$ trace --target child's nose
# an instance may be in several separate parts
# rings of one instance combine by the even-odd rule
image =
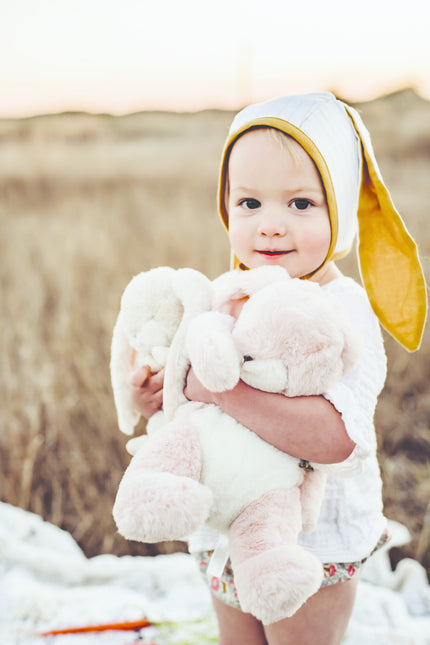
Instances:
[[[263,214],[263,216],[260,223],[259,230],[260,235],[268,237],[280,236],[284,236],[287,230],[285,220],[275,209],[273,209]]]

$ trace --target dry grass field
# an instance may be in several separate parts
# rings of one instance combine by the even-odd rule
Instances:
[[[226,112],[210,111],[193,114],[142,113],[125,116],[70,114],[0,121],[1,374],[0,499],[32,511],[71,532],[89,556],[104,552],[150,554],[182,548],[176,543],[156,547],[129,543],[116,534],[111,509],[117,485],[128,460],[124,438],[117,429],[109,378],[110,341],[122,291],[132,275],[158,265],[191,266],[213,277],[228,268],[228,242],[216,214],[216,186],[219,155],[232,115]],[[428,329],[421,350],[411,357],[387,337],[390,374],[376,416],[387,515],[406,524],[414,539],[392,558],[411,556],[430,567],[430,334]],[[381,169],[408,227],[419,242],[426,275],[430,279],[430,229],[427,222],[430,199],[430,104],[408,90],[358,106],[371,132]],[[353,257],[342,262],[342,268],[355,274]]]

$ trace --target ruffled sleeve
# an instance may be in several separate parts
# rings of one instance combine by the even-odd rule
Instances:
[[[374,414],[379,393],[383,388],[386,376],[386,358],[381,331],[376,317],[371,308],[364,291],[352,278],[341,278],[323,286],[341,301],[347,312],[353,326],[362,337],[362,349],[359,361],[353,371],[346,375],[341,381],[327,391],[324,395],[341,414],[347,433],[357,446],[347,460],[338,464],[318,465],[320,469],[334,476],[351,476],[359,473],[364,459],[375,450],[376,442],[374,427]]]

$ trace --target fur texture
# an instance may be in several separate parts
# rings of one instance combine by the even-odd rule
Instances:
[[[165,367],[172,344],[181,324],[187,322],[187,317],[211,309],[213,290],[210,281],[200,272],[187,268],[176,270],[169,267],[158,267],[147,272],[143,272],[134,277],[126,287],[121,300],[121,307],[113,332],[110,368],[114,398],[120,430],[126,434],[132,434],[135,426],[139,422],[140,415],[133,407],[128,377],[133,368],[147,364],[154,373]],[[174,401],[183,393],[172,386],[170,391]]]
[[[223,412],[218,406],[187,402],[177,393],[182,392],[186,371],[191,364],[202,383],[213,392],[232,389],[240,377],[254,387],[291,396],[323,393],[351,368],[358,354],[357,342],[339,305],[315,283],[291,279],[281,267],[263,267],[246,272],[232,271],[213,282],[210,304],[220,310],[233,299],[248,298],[237,320],[210,307],[194,306],[191,312],[185,306],[168,356],[164,389],[165,403],[171,388],[176,390],[176,404],[165,409],[166,420],[139,447],[120,483],[113,512],[120,533],[129,538],[146,542],[183,538],[205,523],[228,534],[232,561],[241,607],[267,624],[291,615],[319,588],[323,569],[316,558],[296,544],[300,530],[310,531],[315,527],[324,490],[324,475],[316,470],[309,473],[298,467],[297,460],[271,446]],[[187,298],[182,291],[180,301],[183,306]]]

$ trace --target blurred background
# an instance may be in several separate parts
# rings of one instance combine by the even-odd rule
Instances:
[[[233,113],[245,104],[287,93],[328,90],[358,107],[370,131],[381,170],[395,202],[419,246],[426,278],[430,279],[430,234],[428,224],[430,191],[430,42],[420,15],[422,1],[376,3],[365,0],[354,10],[341,1],[305,2],[290,10],[285,2],[268,0],[264,3],[220,0],[216,3],[131,0],[15,0],[14,4],[0,0],[0,282],[1,286],[0,419],[0,499],[33,512],[71,532],[88,556],[104,553],[156,554],[185,548],[177,542],[151,546],[127,542],[117,534],[110,514],[120,476],[129,460],[116,421],[109,376],[110,341],[122,291],[133,275],[158,265],[191,266],[213,278],[228,268],[228,243],[216,212],[216,186],[220,153]],[[376,417],[387,516],[407,525],[413,540],[400,550],[392,549],[393,562],[407,555],[421,561],[430,573],[430,337],[427,329],[420,351],[412,356],[386,337],[389,375]],[[340,267],[357,278],[353,253]]]

